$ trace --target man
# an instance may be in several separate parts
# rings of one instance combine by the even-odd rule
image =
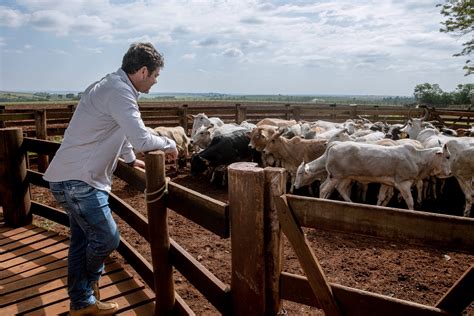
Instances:
[[[70,223],[70,245],[68,257],[68,287],[71,315],[112,314],[118,310],[118,304],[111,302],[100,302],[98,282],[104,267],[104,261],[119,244],[120,236],[108,205],[108,198],[112,182],[112,175],[120,156],[131,166],[145,167],[144,161],[137,160],[133,149],[142,152],[157,150],[163,150],[168,160],[175,160],[178,154],[175,142],[165,137],[152,135],[145,127],[140,114],[137,102],[140,91],[147,94],[156,81],[161,69],[164,65],[163,56],[149,43],[132,44],[124,56],[121,69],[90,85],[85,91],[64,134],[64,138],[60,147],[45,173],[44,179],[50,182],[50,189],[56,199],[67,211]]]

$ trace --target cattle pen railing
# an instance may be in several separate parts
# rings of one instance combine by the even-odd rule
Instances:
[[[166,102],[144,102],[139,104],[141,115],[144,122],[148,127],[165,126],[182,126],[188,133],[192,125],[193,120],[191,116],[200,113],[205,113],[209,116],[218,116],[226,123],[240,123],[245,120],[251,123],[255,123],[265,118],[279,118],[309,121],[322,120],[327,120],[335,122],[343,122],[347,120],[363,117],[373,121],[385,121],[390,124],[406,122],[409,115],[415,116],[424,114],[424,108],[413,108],[402,106],[320,104],[303,103],[299,104],[277,103],[219,103],[189,102],[185,104]],[[27,136],[45,140],[47,136],[62,136],[74,112],[76,103],[67,105],[43,104],[10,104],[6,106],[0,106],[0,127],[22,127]],[[450,109],[427,107],[430,114],[428,120],[438,121],[442,125],[451,128],[468,128],[474,124],[474,110]]]
[[[118,251],[152,289],[157,289],[155,301],[157,314],[171,314],[190,315],[194,313],[175,292],[172,271],[174,267],[221,313],[227,315],[275,315],[281,310],[281,299],[322,308],[328,315],[458,315],[474,298],[474,268],[470,268],[433,307],[327,282],[316,258],[307,244],[300,226],[374,236],[470,252],[474,249],[474,219],[409,211],[365,205],[285,195],[286,173],[282,168],[259,168],[253,163],[236,163],[229,166],[229,204],[220,202],[166,180],[163,152],[153,152],[145,154],[146,172],[120,162],[115,174],[142,192],[146,187],[147,217],[142,215],[111,193],[109,202],[112,210],[150,243],[153,262],[149,262],[122,238]],[[8,128],[0,131],[0,203],[3,207],[5,220],[11,226],[23,225],[31,220],[32,213],[65,225],[69,224],[67,215],[62,211],[31,200],[29,185],[48,187],[41,174],[26,167],[26,152],[53,156],[59,147],[58,143],[24,137],[20,128]],[[231,238],[231,285],[221,281],[168,236],[167,209],[173,210],[223,238]],[[282,229],[292,245],[305,273],[305,277],[282,271]]]

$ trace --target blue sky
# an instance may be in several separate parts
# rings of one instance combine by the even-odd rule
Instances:
[[[437,5],[445,0],[342,1],[188,0],[1,0],[0,5],[0,90],[47,91],[82,91],[92,82],[119,68],[123,55],[133,41],[150,41],[165,55],[165,65],[158,82],[150,92],[206,92],[260,94],[305,94],[412,95],[415,85],[425,82],[436,83],[445,91],[453,91],[459,83],[472,83],[473,76],[465,77],[462,68],[466,58],[451,56],[460,51],[465,38],[439,32],[443,18]]]

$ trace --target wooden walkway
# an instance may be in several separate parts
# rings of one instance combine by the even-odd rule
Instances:
[[[68,238],[51,231],[32,225],[13,229],[0,224],[0,315],[50,315],[67,314],[69,309],[69,302],[66,285],[67,275],[67,266]],[[154,292],[142,282],[135,278],[118,263],[110,259],[106,263],[105,272],[100,281],[101,299],[106,300],[112,300],[118,303],[120,308],[117,314],[122,315],[152,315],[154,308]]]

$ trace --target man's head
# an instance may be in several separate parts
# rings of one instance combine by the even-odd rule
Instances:
[[[164,65],[164,60],[162,55],[155,49],[151,43],[133,43],[130,47],[126,54],[124,55],[121,68],[127,73],[134,86],[139,92],[148,93],[151,87],[156,83],[156,79]]]

